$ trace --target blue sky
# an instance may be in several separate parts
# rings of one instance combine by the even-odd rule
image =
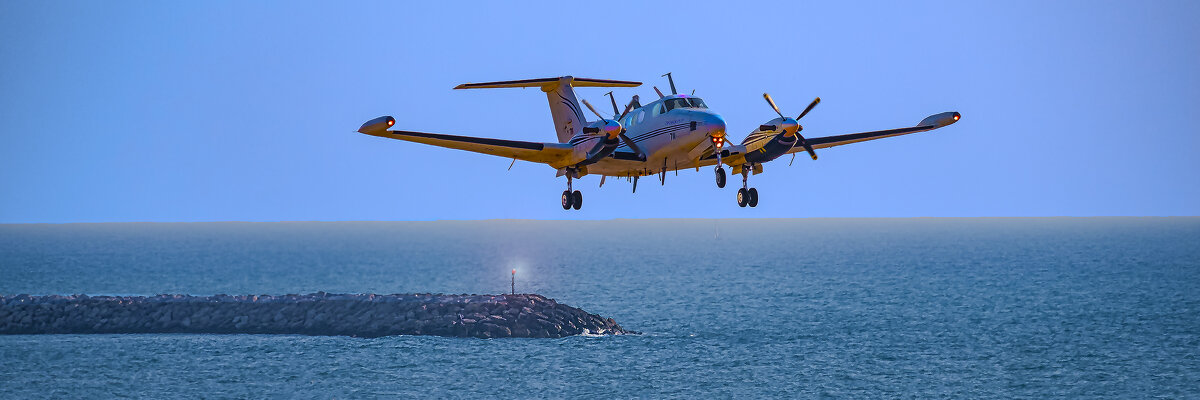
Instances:
[[[335,4],[292,2],[45,2],[0,2],[0,168],[0,222],[371,220],[483,219],[488,218],[581,219],[668,217],[827,217],[1200,215],[1200,79],[1200,3],[1189,1],[1133,2],[875,3],[851,4],[688,2],[485,4]],[[507,159],[361,135],[353,132],[366,119],[390,113],[403,129],[536,141],[555,141],[548,109],[540,91],[515,89],[452,91],[458,83],[568,75],[647,82],[642,88],[617,90],[619,97],[650,96],[672,71],[680,90],[695,93],[725,117],[734,141],[775,115],[760,97],[768,91],[788,114],[798,113],[816,95],[824,100],[804,121],[806,136],[820,136],[913,125],[927,115],[954,110],[964,114],[960,123],[934,132],[827,149],[816,162],[799,157],[790,168],[784,158],[750,181],[762,193],[759,208],[742,210],[735,203],[736,182],[717,190],[708,169],[669,175],[665,188],[647,178],[633,195],[628,183],[585,177],[575,185],[585,193],[585,209],[566,213],[557,204],[566,182],[547,166],[520,162],[509,172]],[[601,88],[580,88],[578,96],[606,105]]]

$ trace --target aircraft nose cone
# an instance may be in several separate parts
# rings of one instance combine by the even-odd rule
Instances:
[[[716,137],[724,137],[726,132],[726,125],[724,120],[720,115],[713,113],[708,113],[703,120],[705,127],[708,131],[709,136]]]

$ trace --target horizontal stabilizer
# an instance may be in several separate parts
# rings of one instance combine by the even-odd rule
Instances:
[[[561,77],[533,79],[460,84],[453,89],[509,88],[524,87],[552,87],[559,84],[561,79],[566,78],[572,87],[636,87],[641,85],[641,82],[597,79],[583,78],[576,78],[568,76]]]

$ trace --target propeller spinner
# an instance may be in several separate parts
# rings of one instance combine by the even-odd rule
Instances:
[[[799,132],[803,130],[803,126],[798,123],[798,120],[802,118],[820,103],[820,98],[818,97],[806,107],[800,115],[794,119],[784,116],[769,94],[764,93],[763,97],[773,109],[780,117],[782,121],[780,127],[786,136],[795,135],[798,140],[796,144],[803,147],[810,155],[813,160],[817,160],[818,158],[811,145],[809,145],[804,137]]]

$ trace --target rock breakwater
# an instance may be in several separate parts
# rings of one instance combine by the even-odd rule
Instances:
[[[333,335],[372,337],[395,335],[427,335],[488,338],[514,337],[555,338],[583,334],[616,334],[637,333],[625,330],[610,318],[604,318],[535,294],[493,295],[397,294],[332,294],[320,292],[304,295],[190,296],[186,295],[124,296],[51,295],[47,296],[14,295],[0,297],[0,334],[159,333],[278,334]]]

